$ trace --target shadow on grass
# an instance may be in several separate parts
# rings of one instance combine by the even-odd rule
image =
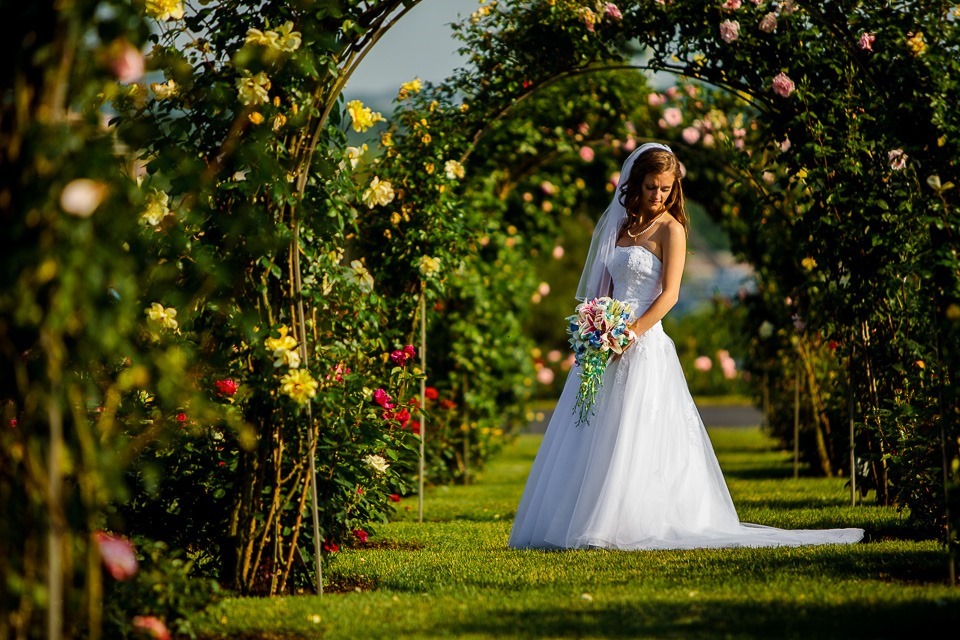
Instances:
[[[960,609],[926,602],[886,604],[881,608],[863,604],[828,606],[788,602],[761,603],[749,605],[694,600],[689,603],[650,603],[640,608],[600,604],[596,602],[579,602],[567,609],[539,609],[503,612],[485,617],[481,620],[456,621],[432,631],[437,634],[464,635],[487,637],[579,637],[636,638],[644,637],[705,639],[739,637],[764,638],[900,638],[914,636],[918,630],[918,619],[927,628],[955,628],[960,621]]]

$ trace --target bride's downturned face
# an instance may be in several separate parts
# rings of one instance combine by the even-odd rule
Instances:
[[[645,176],[642,185],[642,200],[643,214],[657,214],[661,211],[668,199],[673,189],[675,178],[673,173],[669,172],[663,173],[650,173]]]

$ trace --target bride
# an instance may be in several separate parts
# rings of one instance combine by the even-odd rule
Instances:
[[[578,425],[575,405],[579,379],[576,366],[569,375],[531,470],[509,538],[510,548],[684,549],[710,547],[764,547],[857,542],[864,536],[862,529],[787,530],[740,522],[707,434],[683,376],[673,341],[662,330],[661,320],[677,300],[686,252],[686,226],[680,164],[668,146],[650,142],[639,147],[625,160],[614,197],[595,230],[577,294],[580,301],[606,295],[631,303],[637,315],[632,328],[640,338],[608,365],[589,422]]]

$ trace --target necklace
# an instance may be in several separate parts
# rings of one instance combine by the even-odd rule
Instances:
[[[641,231],[636,234],[631,233],[629,226],[626,229],[626,233],[630,238],[635,239],[642,235],[653,226],[666,211],[664,211],[655,218],[645,227]]]

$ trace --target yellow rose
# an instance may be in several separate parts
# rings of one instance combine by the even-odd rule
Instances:
[[[287,52],[292,52],[299,48],[301,44],[301,33],[297,31],[293,31],[293,23],[288,21],[276,30],[261,30],[253,28],[248,29],[245,44],[251,44],[265,47],[274,53]]]
[[[154,189],[147,197],[147,204],[146,208],[141,215],[141,222],[150,226],[157,226],[165,216],[171,213],[167,205],[169,199],[167,194]]]
[[[926,49],[926,45],[923,32],[919,32],[914,35],[907,34],[911,36],[907,40],[907,44],[912,53],[916,56],[918,56],[924,53]]]
[[[460,162],[451,159],[451,160],[446,161],[444,168],[446,177],[451,180],[456,179],[462,179],[465,174],[464,168]]]
[[[148,16],[157,20],[165,20],[172,19],[179,20],[183,18],[184,14],[183,4],[181,0],[146,0],[146,4],[145,8]]]
[[[287,395],[292,399],[299,404],[305,404],[316,395],[319,384],[306,369],[296,369],[290,371],[281,378],[281,392]]]
[[[441,266],[441,262],[439,258],[435,258],[428,256],[422,256],[418,263],[418,267],[421,274],[427,277],[429,277],[439,273]]]
[[[149,320],[163,328],[176,331],[178,328],[178,323],[176,319],[177,311],[175,308],[165,308],[159,303],[155,302],[149,307],[144,310]]]
[[[279,337],[275,338],[271,337],[266,338],[264,344],[267,350],[273,352],[291,350],[297,346],[297,341],[292,335],[288,335],[290,329],[286,326],[279,327]]]
[[[404,100],[412,94],[415,94],[420,92],[422,88],[422,81],[418,78],[401,84],[398,94],[398,100]]]
[[[389,181],[381,181],[376,175],[370,183],[369,187],[363,192],[361,199],[371,209],[378,205],[384,205],[388,204],[394,200],[395,194],[392,185]]]
[[[346,107],[349,115],[352,121],[352,126],[355,132],[364,132],[378,122],[384,120],[380,113],[374,112],[363,104],[360,100],[354,100],[347,103]]]
[[[253,112],[248,115],[249,121],[255,125],[259,125],[263,122],[264,118],[262,114],[258,112]]]
[[[248,106],[253,106],[263,104],[269,102],[269,94],[268,92],[271,87],[271,82],[265,72],[260,72],[253,76],[249,71],[244,70],[242,78],[237,78],[236,85],[241,103]]]
[[[366,144],[365,144],[360,147],[355,147],[349,146],[346,148],[347,154],[347,158],[353,170],[358,166],[363,155],[367,152],[368,148]]]
[[[815,259],[811,257],[805,257],[801,262],[802,266],[807,270],[812,270],[818,265]]]
[[[350,264],[352,271],[348,276],[348,279],[358,285],[361,290],[370,292],[373,288],[374,284],[374,279],[360,260],[353,260]]]
[[[278,368],[285,366],[294,369],[299,368],[301,361],[301,357],[299,351],[295,349],[290,349],[288,350],[278,350],[273,353],[274,360],[273,367]]]
[[[168,99],[176,94],[178,88],[174,80],[171,79],[165,83],[151,83],[150,88],[154,93],[158,100]]]

